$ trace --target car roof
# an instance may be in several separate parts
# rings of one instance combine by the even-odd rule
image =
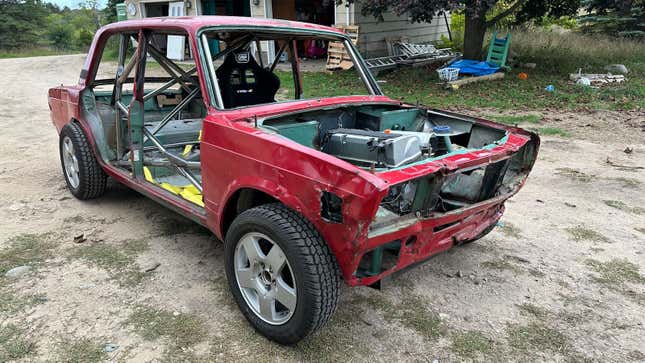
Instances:
[[[193,33],[202,28],[212,26],[229,26],[252,27],[274,27],[331,32],[344,34],[341,30],[332,27],[309,23],[292,21],[279,19],[273,19],[246,17],[230,16],[184,16],[182,17],[165,17],[147,18],[128,20],[112,23],[106,26],[101,30],[110,32],[137,28],[168,29],[182,29]]]

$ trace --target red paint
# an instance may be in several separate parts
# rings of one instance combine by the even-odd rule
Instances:
[[[171,207],[177,211],[210,228],[218,238],[223,239],[222,216],[230,197],[241,188],[251,188],[265,192],[306,217],[319,231],[336,257],[348,285],[367,285],[377,281],[383,277],[453,246],[454,242],[472,238],[501,217],[504,201],[517,191],[453,212],[419,221],[395,232],[372,238],[367,237],[368,228],[389,185],[437,172],[450,172],[460,168],[482,165],[506,158],[528,142],[539,142],[534,135],[520,129],[480,120],[482,124],[511,131],[507,141],[492,149],[451,156],[440,160],[406,168],[378,173],[370,173],[332,156],[253,128],[253,119],[296,111],[336,105],[380,103],[400,104],[384,96],[349,96],[268,104],[234,110],[218,110],[208,105],[208,113],[203,123],[203,138],[201,146],[202,174],[205,206],[204,210],[153,185],[135,178],[121,169],[101,162],[106,172],[120,182]],[[226,17],[181,17],[137,20],[114,23],[99,30],[90,49],[84,68],[87,77],[81,77],[77,86],[57,87],[48,90],[52,120],[58,131],[67,123],[73,120],[80,123],[94,146],[94,141],[88,127],[79,110],[79,95],[92,75],[100,57],[99,50],[111,34],[125,30],[154,29],[175,29],[187,32],[194,50],[197,44],[196,32],[203,27],[220,25],[231,26],[285,27],[339,32],[335,29],[317,25],[269,19]],[[353,275],[363,254],[373,248],[396,239],[407,240],[412,236],[416,237],[416,243],[402,248],[398,264],[393,268],[379,275],[360,279]],[[327,223],[320,216],[320,191],[331,191],[343,199],[344,224]],[[196,62],[206,105],[210,104],[200,61],[198,56]],[[435,232],[434,227],[454,223],[451,227]]]

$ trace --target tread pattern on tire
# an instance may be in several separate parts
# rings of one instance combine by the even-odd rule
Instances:
[[[107,176],[97,161],[91,146],[82,128],[74,122],[70,122],[61,129],[61,143],[64,136],[69,136],[73,143],[77,158],[79,162],[79,186],[76,191],[71,191],[76,197],[83,200],[94,199],[104,194],[107,186]],[[61,154],[61,163],[63,163],[62,158]]]
[[[312,224],[303,216],[280,203],[271,203],[250,209],[240,214],[253,218],[264,218],[289,235],[290,242],[295,244],[299,253],[299,257],[307,267],[311,280],[306,280],[307,284],[305,288],[314,299],[314,313],[302,338],[316,331],[328,321],[335,311],[339,298],[340,285],[342,281],[340,271],[335,257],[322,237]]]

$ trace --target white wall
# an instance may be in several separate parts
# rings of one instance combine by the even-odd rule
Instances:
[[[431,23],[411,23],[407,16],[398,17],[392,13],[388,13],[384,14],[384,21],[380,22],[371,15],[363,16],[360,12],[360,5],[356,8],[355,18],[356,24],[360,26],[359,33],[359,48],[363,57],[374,57],[387,55],[386,37],[391,38],[406,37],[409,42],[416,43],[420,43],[429,42],[440,39],[441,35],[449,36],[443,15],[437,15]],[[448,14],[448,25],[450,22],[450,15]]]

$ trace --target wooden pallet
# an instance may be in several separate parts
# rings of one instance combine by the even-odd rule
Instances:
[[[351,58],[347,53],[342,42],[334,41],[330,41],[327,48],[328,58],[326,68],[328,70],[339,70],[337,69],[347,70],[352,68],[354,64]],[[358,44],[359,26],[355,25],[334,25],[335,28],[342,30],[347,33],[354,45]]]

